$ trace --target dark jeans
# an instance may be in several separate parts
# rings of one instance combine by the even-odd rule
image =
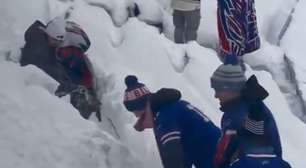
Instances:
[[[200,22],[200,17],[201,19],[200,13],[200,9],[196,9],[198,10],[188,11],[186,11],[174,10],[173,17],[173,22],[175,27],[174,38],[176,43],[185,43],[189,41],[196,40],[197,38],[197,32]]]

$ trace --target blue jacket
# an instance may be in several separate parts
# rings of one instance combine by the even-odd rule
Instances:
[[[244,101],[239,101],[234,105],[230,107],[223,107],[222,110],[224,113],[221,122],[222,133],[223,131],[224,133],[228,130],[236,130],[239,135],[243,132],[243,128],[244,121],[248,114],[249,110],[249,103],[248,103]],[[265,115],[265,120],[268,121],[265,130],[265,135],[268,139],[267,146],[269,146],[273,147],[274,153],[278,156],[282,156],[282,150],[278,129],[276,123],[273,116],[271,112],[266,106],[263,102],[260,102],[260,107],[259,107]],[[248,142],[244,136],[240,136],[239,144],[240,148],[240,153],[246,153],[251,152],[254,147],[255,144]]]
[[[180,95],[179,91],[172,89],[162,89],[151,96],[150,100],[151,102],[151,107],[154,112],[154,131],[164,168],[191,168],[193,164],[197,168],[209,168],[213,167],[213,158],[218,140],[220,136],[220,129],[214,125],[207,116],[206,116],[198,109],[187,102],[180,99]]]
[[[227,166],[238,157],[243,157],[249,154],[274,154],[281,158],[282,156],[282,149],[279,134],[276,123],[272,114],[263,101],[268,96],[268,92],[263,87],[259,85],[255,76],[253,75],[246,83],[245,87],[241,92],[241,96],[237,98],[224,103],[221,105],[221,109],[224,113],[221,122],[222,132],[222,136],[218,144],[215,160],[215,165],[218,167],[222,167]],[[262,122],[263,128],[253,123],[257,121]],[[250,126],[250,119],[254,121]]]

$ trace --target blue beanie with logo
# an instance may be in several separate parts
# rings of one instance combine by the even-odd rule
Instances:
[[[125,83],[127,87],[125,91],[124,97],[124,101],[123,102],[127,110],[132,112],[135,111],[142,110],[144,109],[146,104],[149,99],[149,96],[151,93],[145,85],[141,83],[139,83],[137,77],[133,75],[130,75],[125,78]]]

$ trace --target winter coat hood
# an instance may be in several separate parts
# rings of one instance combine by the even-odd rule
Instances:
[[[151,94],[150,99],[151,108],[153,112],[154,113],[158,112],[161,108],[169,104],[174,103],[180,100],[181,96],[181,92],[175,89],[167,88],[162,88],[155,93]]]
[[[247,81],[245,85],[245,86],[241,92],[242,98],[247,101],[250,102],[255,102],[262,101],[269,96],[269,93],[259,84],[257,79],[255,75],[252,75]]]
[[[261,105],[263,100],[269,96],[269,93],[259,84],[257,79],[255,75],[252,75],[246,82],[244,87],[241,91],[241,96],[227,102],[221,105],[221,110],[224,111],[231,111],[226,109],[236,108],[242,101],[247,103],[250,105],[250,109],[256,109],[258,110]]]

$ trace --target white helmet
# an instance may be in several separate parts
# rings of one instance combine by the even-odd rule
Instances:
[[[56,40],[60,41],[64,41],[65,40],[66,32],[66,20],[65,22],[64,18],[60,17],[56,17],[47,24],[45,31],[48,35],[49,36]]]

